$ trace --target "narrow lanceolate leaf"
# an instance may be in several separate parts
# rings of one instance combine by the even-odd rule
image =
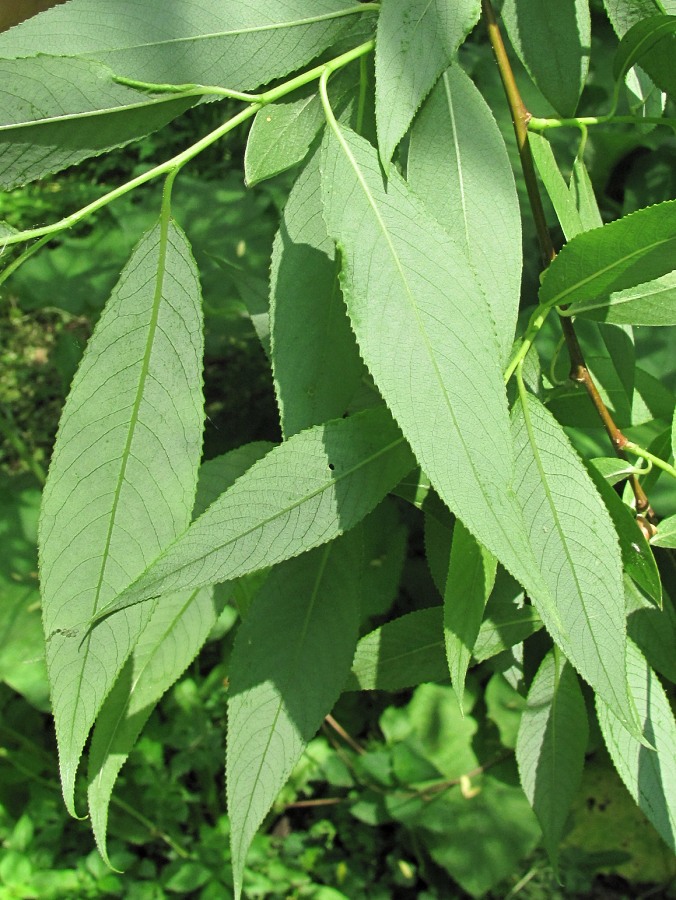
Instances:
[[[415,465],[414,457],[386,408],[380,407],[303,431],[272,450],[224,493],[136,581],[105,609],[104,615],[162,594],[222,582],[281,562],[331,540],[358,524]]]
[[[628,635],[636,643],[651,667],[671,682],[676,682],[676,656],[673,651],[676,646],[676,612],[671,599],[664,590],[663,607],[659,608],[640,590],[629,576],[625,575],[624,579]]]
[[[555,651],[550,651],[542,662],[528,692],[527,703],[522,715],[516,747],[516,755],[522,787],[540,822],[545,846],[555,868],[558,860],[558,847],[571,803],[580,784],[588,735],[588,725],[585,704],[576,675],[571,666]]]
[[[326,121],[316,83],[296,91],[287,99],[265,106],[255,117],[248,136],[244,160],[245,179],[249,187],[301,163]],[[341,113],[354,95],[359,83],[359,66],[351,65],[340,71],[330,80],[328,89],[332,108],[336,114]]]
[[[662,11],[668,14],[676,14],[676,0],[604,0],[604,6],[613,27],[618,36],[622,38],[631,27],[643,19],[653,16],[658,12]]]
[[[378,142],[383,165],[387,168],[397,145],[407,130],[416,112],[441,73],[448,67],[465,37],[477,22],[480,14],[480,3],[476,0],[458,0],[450,4],[441,0],[411,0],[405,4],[398,0],[384,0],[378,22],[376,44],[376,112]]]
[[[529,142],[534,160],[540,177],[551,202],[566,239],[570,240],[576,235],[585,230],[575,199],[568,186],[559,168],[549,140],[536,132],[529,134]]]
[[[347,315],[338,279],[339,268],[333,242],[328,236],[322,213],[321,178],[317,151],[306,164],[289,196],[274,243],[271,266],[270,300],[273,372],[283,434],[287,437],[306,428],[342,416],[361,381],[363,367]]]
[[[603,222],[591,180],[583,158],[579,156],[574,160],[570,181],[569,189],[578,210],[584,231],[603,226]]]
[[[178,98],[169,94],[156,95],[146,94],[113,82],[113,71],[102,64],[86,60],[42,56],[37,58],[0,61],[0,78],[3,88],[0,98],[0,188],[9,189],[57,171],[110,148],[121,146],[161,127],[199,101],[199,94]]]
[[[613,67],[613,73],[616,79],[623,79],[631,67],[638,62],[659,88],[673,95],[676,91],[676,77],[674,73],[673,61],[676,48],[676,15],[655,15],[636,23],[624,36],[617,51]]]
[[[643,728],[643,735],[654,749],[644,746],[630,733],[612,711],[597,697],[597,709],[600,727],[613,762],[625,785],[638,805],[670,848],[676,852],[676,757],[673,750],[676,745],[676,725],[669,701],[659,680],[648,665],[638,648],[630,641],[628,647],[628,671],[630,690],[638,711]]]
[[[663,519],[659,524],[657,532],[651,540],[652,544],[659,547],[676,548],[676,515]]]
[[[541,570],[549,583],[556,602],[560,623],[552,622],[550,610],[542,606],[535,596],[533,601],[550,633],[570,661],[601,697],[625,720],[632,721],[631,707],[627,692],[625,658],[626,632],[621,560],[617,537],[610,516],[581,461],[574,451],[561,427],[537,399],[524,393],[513,413],[513,432],[517,470],[515,487],[531,529],[531,541]]]
[[[465,678],[488,599],[495,581],[497,562],[473,537],[458,519],[454,527],[448,571],[444,595],[444,630],[446,653],[451,681],[462,710]]]
[[[591,41],[591,22],[588,0],[552,4],[546,0],[506,0],[502,9],[502,16],[510,40],[517,54],[535,83],[547,99],[562,116],[573,116],[588,72]]]
[[[666,201],[651,207],[645,208],[606,225],[578,235],[567,243],[546,271],[540,291],[540,302],[553,305],[572,304],[565,312],[571,316],[578,308],[608,304],[611,294],[632,288],[671,272],[676,252],[676,201]]]
[[[107,862],[106,835],[109,803],[118,774],[158,700],[179,677],[196,656],[214,625],[221,609],[210,587],[194,591],[189,590],[166,596],[155,607],[133,651],[103,705],[96,722],[89,754],[89,777],[88,800],[92,827],[99,851]],[[206,463],[201,467],[194,512],[202,511],[269,449],[269,445],[259,442],[244,446]]]
[[[416,118],[411,132],[407,164],[407,181],[453,238],[465,247],[485,294],[495,322],[502,361],[506,363],[512,347],[520,298],[522,259],[521,220],[514,178],[503,138],[488,105],[469,77],[459,65],[453,65],[443,74]]]
[[[623,290],[613,291],[594,300],[580,300],[572,305],[567,314],[574,315],[615,324],[668,326],[676,324],[676,271],[670,271],[664,275],[647,282]]]
[[[363,9],[350,0],[314,0],[310,6],[303,0],[252,0],[201,0],[174,6],[160,0],[116,0],[115,4],[102,8],[99,0],[70,0],[12,29],[0,37],[0,57],[9,58],[32,56],[42,53],[92,58],[105,63],[121,76],[153,83],[184,84],[188,83],[217,84],[236,90],[250,90],[303,66],[332,44]]]
[[[308,743],[340,695],[349,671],[358,635],[360,578],[360,551],[358,532],[283,564],[273,571],[254,601],[236,639],[231,662],[226,767],[227,798],[231,827],[231,840],[235,897],[241,894],[243,870],[251,840]]]
[[[161,222],[140,241],[111,296],[85,353],[63,413],[44,496],[40,526],[40,566],[48,665],[64,793],[68,809],[73,812],[74,779],[81,751],[97,713],[136,640],[151,610],[147,604],[106,622],[95,632],[85,633],[86,622],[128,585],[188,524],[193,503],[201,445],[203,417],[201,384],[202,328],[198,275],[185,237],[164,212]]]
[[[368,143],[347,129],[340,129],[338,138],[331,131],[325,144],[324,186],[326,222],[341,251],[343,292],[362,355],[379,389],[440,497],[468,528],[533,595],[541,596],[544,603],[553,603],[533,557],[521,511],[512,490],[513,465],[506,399],[499,363],[499,353],[488,305],[465,253],[437,223],[394,170],[385,189],[377,155]]]

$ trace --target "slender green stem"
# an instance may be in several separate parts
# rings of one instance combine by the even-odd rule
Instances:
[[[173,84],[145,82],[114,75],[113,81],[120,84],[139,90],[155,93],[167,93],[185,95],[212,95],[247,102],[258,102],[260,95],[240,92],[213,85],[205,85],[193,83],[185,84]]]
[[[504,372],[504,380],[505,384],[509,381],[511,377],[524,360],[540,330],[544,324],[549,313],[553,307],[546,305],[539,305],[532,314],[519,346]]]
[[[645,117],[633,115],[616,115],[609,113],[605,115],[565,118],[549,118],[531,117],[528,122],[528,129],[534,131],[542,131],[548,129],[564,127],[583,127],[606,124],[645,124],[666,125],[676,130],[676,118],[649,116]]]
[[[37,241],[28,247],[9,264],[0,274],[0,286],[29,258],[35,253],[51,239],[51,234]]]
[[[8,246],[36,238],[48,237],[72,227],[83,219],[140,186],[180,168],[231,131],[251,118],[264,106],[280,99],[295,90],[321,77],[324,72],[332,73],[372,51],[374,47],[374,41],[370,40],[323,64],[319,65],[260,95],[258,101],[251,104],[188,148],[180,153],[111,191],[77,211],[53,224],[27,230],[10,235],[3,240],[3,245]]]
[[[627,452],[646,460],[656,466],[660,468],[674,478],[676,478],[676,468],[664,460],[630,441],[625,444],[623,449]]]
[[[357,112],[356,129],[357,133],[361,134],[363,126],[367,90],[368,84],[368,73],[366,57],[360,58],[360,78],[358,104]]]

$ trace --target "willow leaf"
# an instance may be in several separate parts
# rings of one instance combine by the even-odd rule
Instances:
[[[397,145],[407,130],[416,112],[442,72],[448,67],[465,37],[477,22],[480,14],[480,3],[476,0],[456,0],[451,5],[443,0],[410,0],[406,4],[394,0],[384,0],[378,21],[376,44],[376,113],[378,142],[383,165],[387,168]]]
[[[446,653],[451,680],[459,705],[463,708],[464,682],[483,617],[485,607],[494,584],[497,562],[472,536],[458,519],[454,529],[444,595],[444,629]]]
[[[567,243],[546,271],[540,291],[541,303],[555,305],[568,304],[567,314],[572,315],[578,305],[583,307],[607,302],[613,292],[622,291],[653,280],[671,271],[676,250],[676,199],[643,209],[601,227],[579,234]]]
[[[459,65],[453,65],[444,72],[415,120],[411,132],[407,162],[407,181],[451,236],[464,246],[476,272],[494,318],[503,363],[507,362],[513,343],[521,289],[522,249],[520,213],[514,178],[503,138],[489,107],[469,77]]]
[[[548,580],[556,600],[560,623],[552,622],[550,610],[542,606],[536,596],[532,598],[548,630],[571,663],[623,720],[632,722],[632,707],[628,696],[625,659],[626,629],[621,560],[618,540],[609,514],[584,467],[559,424],[537,399],[524,392],[513,413],[513,435],[517,462],[516,489],[531,527],[531,543],[538,557],[540,569]]]
[[[48,666],[64,794],[69,811],[74,814],[73,793],[76,770],[88,732],[150,612],[148,605],[136,608],[85,635],[80,627],[124,589],[188,524],[193,503],[201,445],[203,417],[201,387],[202,329],[198,275],[184,234],[164,213],[160,223],[140,240],[112,294],[85,353],[64,409],[44,495],[40,525],[40,567]]]
[[[301,67],[329,47],[364,9],[349,0],[313,0],[310,9],[304,0],[247,0],[194,0],[174,6],[160,0],[119,0],[103,9],[97,0],[71,0],[66,4],[49,10],[0,36],[0,58],[31,57],[42,53],[90,58],[103,62],[121,76],[154,83],[222,85],[233,90],[248,91]]]
[[[276,567],[253,602],[235,640],[230,670],[226,772],[228,810],[231,823],[231,839],[235,898],[241,896],[243,869],[251,840],[307,745],[338,698],[350,669],[358,634],[360,579],[360,550],[358,532]],[[287,636],[280,648],[280,634]]]
[[[653,16],[660,11],[667,13],[676,14],[676,0],[604,0],[604,5],[611,23],[617,35],[622,38],[631,27],[643,19]]]
[[[308,429],[273,449],[220,497],[155,562],[96,618],[167,593],[222,582],[281,562],[335,538],[360,522],[415,464],[414,458],[387,410],[381,407]]]
[[[588,723],[584,699],[576,676],[571,666],[554,651],[550,651],[542,662],[528,692],[527,703],[521,719],[516,748],[516,755],[522,787],[541,825],[545,846],[555,869],[558,861],[558,846],[563,833],[570,806],[580,784],[588,736]]]
[[[440,497],[472,533],[525,587],[551,609],[550,621],[556,617],[555,605],[532,553],[521,509],[512,490],[513,460],[505,391],[499,364],[499,353],[488,305],[465,253],[438,224],[394,170],[385,188],[375,149],[349,129],[327,134],[323,169],[325,213],[329,230],[341,249],[343,292],[362,356],[383,396]]]
[[[4,87],[0,99],[0,188],[9,189],[57,171],[111,148],[120,146],[160,128],[199,101],[199,93],[184,97],[143,93],[113,82],[113,73],[107,66],[87,60],[42,56],[37,58],[0,61],[0,78]]]
[[[560,170],[553,151],[550,141],[543,135],[534,132],[529,135],[529,144],[540,177],[551,202],[566,239],[570,240],[576,235],[585,230],[575,199]]]
[[[544,0],[505,0],[502,10],[502,17],[510,40],[519,58],[542,93],[562,116],[573,116],[588,73],[591,42],[591,20],[588,0],[552,4]]]
[[[636,646],[630,641],[628,647],[628,670],[630,690],[641,720],[644,737],[654,750],[638,741],[610,709],[597,696],[597,709],[600,727],[614,765],[632,797],[670,848],[676,852],[676,759],[673,752],[676,742],[676,725],[669,701],[659,680],[655,675]]]
[[[613,291],[608,295],[590,301],[580,300],[565,313],[604,322],[627,325],[667,326],[676,325],[676,271],[671,271],[650,281],[623,290]]]
[[[88,762],[88,801],[92,827],[98,848],[105,861],[109,864],[106,835],[109,803],[118,774],[158,700],[181,675],[196,656],[217,620],[221,605],[210,587],[194,591],[185,591],[163,597],[156,605],[131,654],[98,715],[92,738]],[[194,513],[202,511],[269,449],[269,445],[259,442],[244,446],[207,462],[200,469]]]
[[[333,241],[329,238],[322,215],[321,181],[319,154],[315,153],[306,164],[288,198],[274,243],[271,266],[271,323],[273,372],[283,434],[287,437],[303,429],[342,416],[362,379],[363,367],[347,315],[338,280],[338,266]]]

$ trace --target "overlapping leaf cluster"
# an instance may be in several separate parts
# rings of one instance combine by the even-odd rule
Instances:
[[[270,353],[284,441],[276,447],[251,445],[200,466],[202,423],[200,277],[185,236],[171,214],[171,166],[157,225],[137,244],[94,332],[64,409],[41,511],[40,562],[47,657],[66,805],[74,813],[75,778],[89,734],[89,803],[96,840],[105,857],[107,808],[116,777],[154,705],[198,653],[220,612],[218,585],[270,570],[246,610],[232,660],[226,773],[237,893],[250,841],[308,742],[344,689],[396,689],[449,676],[461,703],[467,667],[506,650],[522,653],[527,637],[544,625],[551,645],[529,684],[522,671],[518,686],[527,696],[515,751],[522,782],[553,860],[582,773],[588,717],[578,675],[593,689],[603,736],[623,781],[667,843],[675,846],[674,723],[658,675],[673,667],[656,634],[672,627],[653,554],[629,507],[611,486],[635,469],[581,458],[567,434],[563,392],[532,365],[530,330],[514,357],[519,391],[508,399],[503,373],[513,355],[521,298],[521,214],[509,154],[490,108],[457,60],[457,50],[480,17],[478,0],[367,4],[289,0],[191,0],[168,14],[162,3],[121,1],[103,13],[95,0],[72,0],[1,36],[0,184],[13,187],[144,135],[212,95],[238,96],[300,71],[295,80],[276,84],[274,105],[251,96],[241,118],[254,118],[244,162],[249,185],[298,166],[275,241],[270,274]],[[608,406],[631,427],[648,421],[633,358],[618,358],[617,347],[633,344],[631,325],[675,325],[676,202],[665,202],[603,226],[581,154],[568,183],[546,140],[532,140],[537,166],[568,243],[544,276],[532,325],[556,308],[588,329],[584,345],[602,347],[591,366]],[[373,546],[390,492],[412,498],[425,511],[429,562],[444,604],[404,615],[359,638]],[[561,116],[573,116],[587,75],[591,23],[586,0],[555,11],[533,0],[509,0],[502,14],[515,51],[542,93]],[[663,44],[674,40],[673,15],[624,21],[624,3],[607,3],[619,34],[633,24],[619,48],[618,79],[638,60],[664,91],[672,89]],[[655,545],[673,548],[673,519],[658,530]],[[652,419],[671,439],[672,454],[676,427],[661,414]]]

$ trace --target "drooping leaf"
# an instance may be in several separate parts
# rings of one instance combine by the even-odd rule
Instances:
[[[512,169],[502,136],[488,105],[469,77],[459,65],[453,65],[444,72],[415,120],[411,132],[407,162],[407,181],[429,209],[454,239],[464,247],[475,269],[495,321],[502,362],[506,363],[513,343],[521,289],[522,251],[520,211]]]
[[[306,428],[340,416],[345,412],[362,378],[363,367],[347,315],[338,280],[339,267],[333,242],[328,236],[322,213],[321,181],[319,154],[315,153],[305,166],[289,196],[274,243],[271,267],[271,324],[273,373],[283,435],[287,437]]]
[[[614,485],[624,480],[631,474],[636,471],[632,463],[618,457],[598,457],[589,461],[610,485]]]
[[[287,99],[266,106],[256,114],[248,136],[244,159],[245,180],[250,187],[276,175],[300,163],[306,156],[325,122],[325,118],[317,85],[311,84],[294,93]],[[345,108],[359,83],[359,66],[350,66],[338,72],[330,81],[328,89],[332,108],[337,115]]]
[[[231,823],[231,840],[235,896],[240,897],[245,860],[252,838],[307,745],[338,698],[348,674],[358,635],[360,580],[360,552],[358,532],[276,567],[256,597],[236,638],[230,669],[226,771],[228,811]]]
[[[97,618],[169,592],[195,588],[225,581],[281,562],[337,537],[363,519],[416,462],[386,408],[378,407],[306,430],[273,449],[206,510],[130,587],[119,595]]]
[[[668,326],[676,324],[676,271],[672,271],[650,281],[633,286],[623,290],[613,291],[610,294],[591,301],[581,300],[571,306],[566,314],[574,315],[605,322],[619,324],[658,326]]]
[[[147,94],[113,82],[113,71],[98,63],[86,60],[42,56],[34,59],[0,60],[0,79],[4,87],[0,100],[0,188],[9,189],[65,168],[108,149],[121,146],[160,128],[198,102],[199,94],[181,97],[164,94]]]
[[[388,169],[395,148],[409,127],[414,115],[442,72],[448,67],[462,42],[479,18],[480,6],[478,0],[458,0],[451,4],[438,0],[412,0],[404,4],[396,0],[384,0],[378,21],[376,43],[376,112],[378,143],[384,168]]]
[[[663,589],[663,604],[661,609],[648,599],[631,578],[625,574],[624,579],[628,634],[641,650],[651,667],[670,681],[676,682],[676,657],[673,650],[676,645],[676,612],[667,591]]]
[[[676,548],[676,514],[661,521],[659,524],[657,532],[651,539],[651,544],[659,547]]]
[[[544,0],[505,0],[502,10],[502,17],[510,40],[519,58],[544,96],[562,116],[573,116],[588,72],[591,43],[591,23],[588,0],[552,4]]]
[[[670,848],[676,852],[676,758],[674,754],[676,743],[676,725],[669,701],[659,681],[634,643],[628,643],[627,662],[630,690],[641,720],[644,736],[653,749],[642,744],[626,728],[613,712],[597,696],[597,709],[600,727],[612,760],[625,785],[638,805]]]
[[[40,569],[48,664],[64,794],[69,811],[74,814],[73,791],[78,762],[88,731],[152,609],[147,604],[128,611],[87,635],[81,627],[139,574],[157,554],[187,527],[193,503],[202,438],[202,327],[198,276],[188,243],[179,228],[164,214],[159,224],[141,239],[110,298],[84,355],[63,412],[44,496],[40,526]]]
[[[117,776],[134,744],[159,699],[180,676],[196,656],[217,620],[220,605],[211,587],[167,595],[156,605],[131,654],[99,712],[93,733],[88,762],[88,801],[92,827],[98,848],[105,861],[110,864],[106,847],[108,808]],[[270,448],[265,442],[246,445],[207,462],[200,469],[194,512],[196,516]]]
[[[541,664],[528,692],[527,704],[522,716],[516,747],[516,755],[522,787],[539,820],[548,854],[556,869],[558,861],[558,847],[572,800],[580,784],[588,735],[587,711],[576,675],[572,668],[554,649],[548,653]]]
[[[400,518],[398,504],[394,501],[387,498],[365,519],[361,529],[363,534],[364,560],[361,589],[362,598],[361,607],[361,623],[374,616],[383,616],[388,612],[398,593],[402,572],[407,556],[408,530]]]
[[[35,56],[42,53],[95,59],[106,64],[119,76],[154,83],[220,85],[233,90],[248,91],[303,66],[332,44],[362,11],[358,5],[348,0],[314,0],[310,9],[302,0],[251,0],[245,4],[236,0],[202,0],[173,7],[160,0],[119,0],[103,9],[97,0],[71,0],[67,4],[55,7],[0,35],[0,57],[9,58]]]
[[[446,653],[451,680],[459,703],[462,709],[465,678],[484,613],[485,607],[495,581],[497,562],[472,536],[458,519],[455,524],[444,594],[444,630]]]
[[[603,226],[603,222],[596,197],[584,159],[578,155],[574,161],[570,180],[569,189],[578,210],[584,231]]]
[[[609,512],[619,539],[623,568],[658,606],[662,606],[662,585],[657,565],[647,540],[630,509],[626,506],[620,497],[593,465],[588,465],[587,470]]]
[[[574,198],[558,166],[549,140],[536,132],[529,134],[529,142],[534,160],[539,174],[546,191],[551,201],[564,234],[567,240],[571,240],[574,236],[585,230]]]
[[[413,612],[393,620],[365,635],[358,644],[346,690],[378,690],[397,691],[428,681],[448,681],[448,663],[444,651],[443,608],[439,606]],[[494,591],[487,605],[484,618],[474,645],[474,658],[478,663],[488,659],[524,640],[543,626],[533,607],[517,604],[509,586],[519,590],[515,582],[500,569]]]
[[[673,269],[673,260],[676,253],[676,201],[667,201],[636,212],[596,229],[578,235],[567,243],[546,271],[540,291],[540,302],[550,305],[569,304],[566,314],[573,314],[570,304],[582,306],[599,305],[607,302],[612,293],[634,287],[666,274]]]
[[[625,659],[626,631],[620,550],[611,518],[582,463],[575,453],[561,427],[536,398],[523,393],[513,412],[513,434],[517,465],[515,487],[531,527],[531,540],[544,576],[548,579],[557,602],[559,622],[552,622],[550,610],[532,598],[549,632],[572,664],[613,709],[628,722],[633,720],[627,691]]]
[[[533,557],[521,511],[511,488],[513,468],[505,392],[499,365],[499,352],[487,304],[462,247],[453,242],[393,169],[385,190],[377,156],[371,145],[349,130],[340,128],[339,135],[327,134],[323,171],[326,220],[341,251],[343,292],[364,361],[438,494],[469,530],[530,592],[549,600],[549,594]]]

